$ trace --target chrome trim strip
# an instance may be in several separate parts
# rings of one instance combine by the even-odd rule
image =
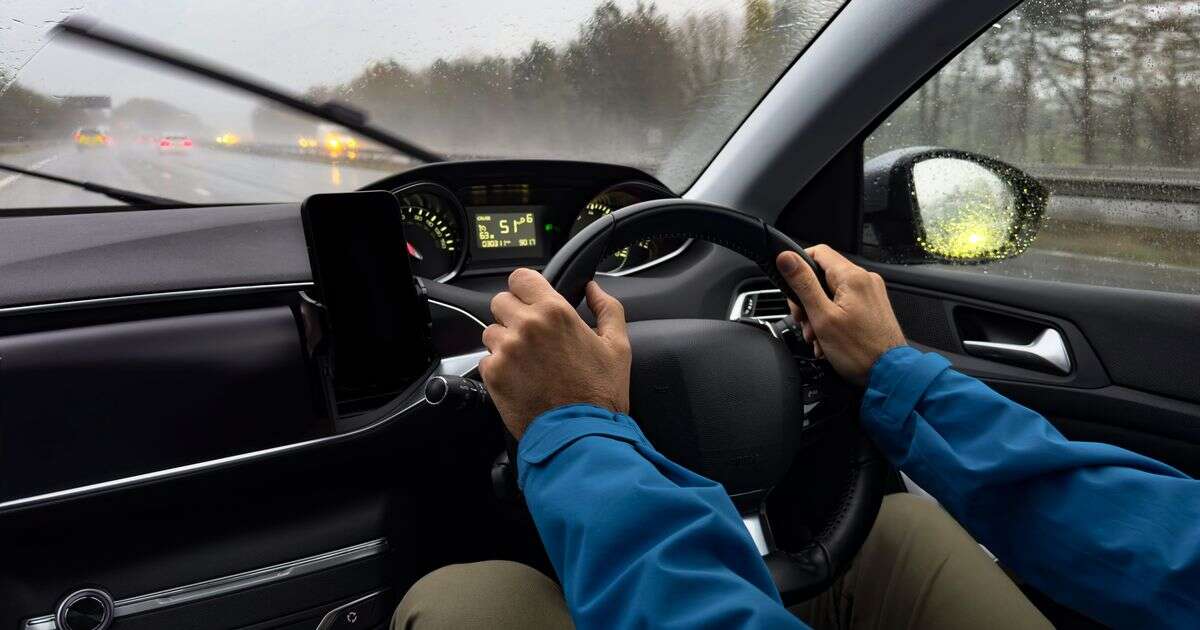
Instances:
[[[742,517],[742,521],[750,535],[757,549],[761,556],[766,556],[769,552],[760,517],[758,514],[747,515]]]
[[[232,464],[253,460],[313,445],[343,439],[377,428],[428,402],[422,397],[396,412],[373,423],[352,431],[225,457],[117,479],[0,502],[0,513],[19,508],[24,508],[46,502],[80,496],[96,492],[128,487],[151,481],[157,481]],[[438,373],[450,373],[462,376],[474,369],[486,351],[443,358],[438,367]]]
[[[487,325],[474,315],[471,313],[457,306],[430,298],[427,300],[430,304],[442,307],[459,313],[469,318],[479,325],[481,328],[486,329]]]
[[[5,307],[0,307],[0,315],[5,315],[111,305],[177,299],[253,293],[293,289],[304,289],[312,286],[312,282],[291,282],[289,283],[278,283],[170,291],[105,297]]]
[[[353,546],[296,560],[143,595],[123,599],[115,602],[114,619],[166,608],[260,586],[325,570],[384,553],[388,548],[388,540],[381,538]],[[53,614],[26,620],[24,630],[58,630]]]
[[[479,362],[490,353],[488,350],[481,350],[476,352],[447,358],[442,360],[439,370],[439,374],[451,374],[459,376],[465,376],[478,367]]]
[[[379,426],[426,402],[423,398],[414,402],[397,412],[372,424],[348,432],[231,456],[141,474],[32,496],[0,502],[0,513],[19,507],[26,507],[40,503],[84,495],[104,490],[111,490],[174,477],[231,464],[257,459],[307,446],[346,438]]]
[[[749,296],[768,293],[783,294],[779,289],[765,289],[761,290],[748,291],[739,293],[735,299],[734,303],[729,315],[729,319],[735,321],[742,318],[741,313]],[[749,318],[764,322],[776,321],[784,318],[785,314],[768,316],[755,317]]]
[[[652,267],[672,259],[683,253],[692,243],[694,239],[689,238],[685,243],[675,250],[663,256],[634,267],[613,272],[596,272],[596,275],[619,277],[633,274]]]

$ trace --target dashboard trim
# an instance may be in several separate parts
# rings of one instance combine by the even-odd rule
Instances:
[[[352,546],[282,563],[145,594],[125,598],[115,602],[113,620],[126,616],[164,609],[228,593],[241,591],[329,569],[385,553],[389,546],[385,537]],[[27,619],[23,625],[24,630],[58,630],[54,614]]]
[[[293,289],[304,289],[313,286],[312,281],[230,286],[133,294],[13,306],[0,307],[0,316],[74,309],[102,306],[129,304],[158,301],[279,291]]]
[[[427,301],[432,305],[439,306],[459,313],[467,317],[484,329],[488,326],[476,316],[462,308],[455,305],[440,301],[435,299],[429,298]]]

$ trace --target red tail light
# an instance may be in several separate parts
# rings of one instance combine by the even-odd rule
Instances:
[[[160,141],[159,146],[162,147],[169,147],[172,145],[171,141],[167,139],[164,139]]]
[[[183,146],[188,147],[192,147],[193,143],[191,139],[185,139],[183,142]]]

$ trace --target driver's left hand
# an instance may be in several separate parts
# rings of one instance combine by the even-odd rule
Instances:
[[[594,282],[589,283],[586,292],[587,303],[597,319],[597,329],[590,328],[571,305],[537,272],[522,267],[509,275],[509,291],[499,293],[491,302],[491,309],[496,322],[483,331],[483,342],[490,352],[479,364],[480,373],[508,430],[519,440],[536,416],[557,406],[574,403],[589,403],[620,413],[629,412],[631,354],[623,307],[618,300],[605,292]]]

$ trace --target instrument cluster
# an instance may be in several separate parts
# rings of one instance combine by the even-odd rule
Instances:
[[[477,183],[455,187],[431,181],[418,181],[391,189],[402,208],[407,252],[414,272],[418,276],[444,282],[460,275],[501,273],[521,266],[541,268],[565,242],[599,218],[635,203],[676,196],[661,185],[648,181],[631,180],[591,190],[574,185],[534,184],[519,182],[499,182]],[[599,272],[621,275],[633,272],[678,253],[687,245],[687,238],[650,238],[618,251],[600,265]]]

